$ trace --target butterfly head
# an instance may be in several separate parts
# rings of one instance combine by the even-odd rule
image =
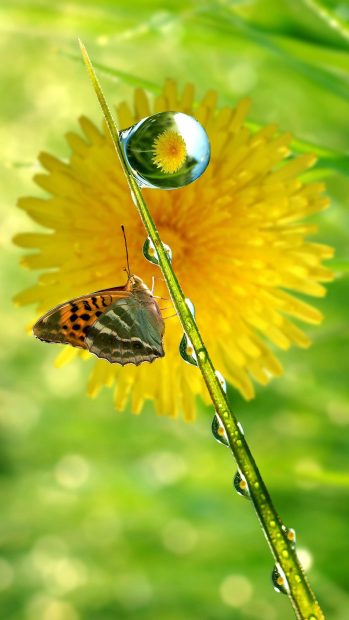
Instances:
[[[144,301],[150,297],[153,297],[152,291],[148,288],[141,278],[133,274],[129,274],[128,279],[127,286],[126,284],[128,290],[140,300],[138,301]]]
[[[133,274],[129,274],[128,279],[128,285],[130,289],[134,292],[138,291],[139,290],[147,290],[146,286],[141,278]]]
[[[129,274],[129,282],[133,289],[138,287],[143,284],[143,286],[144,286],[143,282],[141,278],[133,274]]]

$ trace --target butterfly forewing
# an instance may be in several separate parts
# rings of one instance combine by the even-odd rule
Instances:
[[[61,343],[83,348],[87,348],[85,340],[88,331],[93,324],[106,310],[110,305],[118,299],[126,299],[130,292],[125,290],[125,286],[113,289],[108,289],[74,299],[58,306],[39,319],[33,328],[34,335],[38,338],[46,342],[50,342]]]
[[[162,344],[162,338],[164,331],[164,324],[158,307],[154,299],[150,298],[145,303],[141,303],[131,295],[124,304],[121,299],[112,304],[98,319],[91,327],[86,337],[86,343],[89,350],[99,357],[106,359],[110,362],[125,365],[130,363],[138,365],[145,361],[152,362],[157,358],[165,356]]]

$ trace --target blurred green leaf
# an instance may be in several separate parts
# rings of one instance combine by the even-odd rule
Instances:
[[[306,60],[292,54],[289,49],[290,45],[286,45],[282,42],[272,36],[268,35],[252,26],[232,12],[223,8],[213,10],[213,6],[211,6],[211,11],[204,10],[198,14],[198,19],[209,29],[214,29],[224,35],[229,36],[240,35],[248,38],[256,43],[264,49],[271,53],[282,57],[284,63],[321,87],[328,90],[347,101],[349,100],[349,92],[348,88],[349,84],[348,75],[340,77],[333,73],[317,65],[312,64]]]

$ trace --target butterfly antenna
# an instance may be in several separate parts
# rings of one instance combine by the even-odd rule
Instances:
[[[124,227],[122,224],[121,227],[124,239],[126,255],[127,266],[127,270],[126,270],[129,277],[131,276],[131,273],[129,263],[128,249],[126,236]]]

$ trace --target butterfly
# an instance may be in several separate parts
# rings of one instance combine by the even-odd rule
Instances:
[[[128,263],[127,247],[125,238],[128,280],[124,286],[100,290],[85,296],[78,297],[59,305],[42,316],[34,325],[33,332],[36,337],[44,342],[69,344],[75,347],[86,349],[98,357],[106,359],[111,363],[139,365],[145,361],[152,362],[156,359],[165,356],[162,342],[165,326],[159,307],[151,291],[138,276],[131,274]]]

